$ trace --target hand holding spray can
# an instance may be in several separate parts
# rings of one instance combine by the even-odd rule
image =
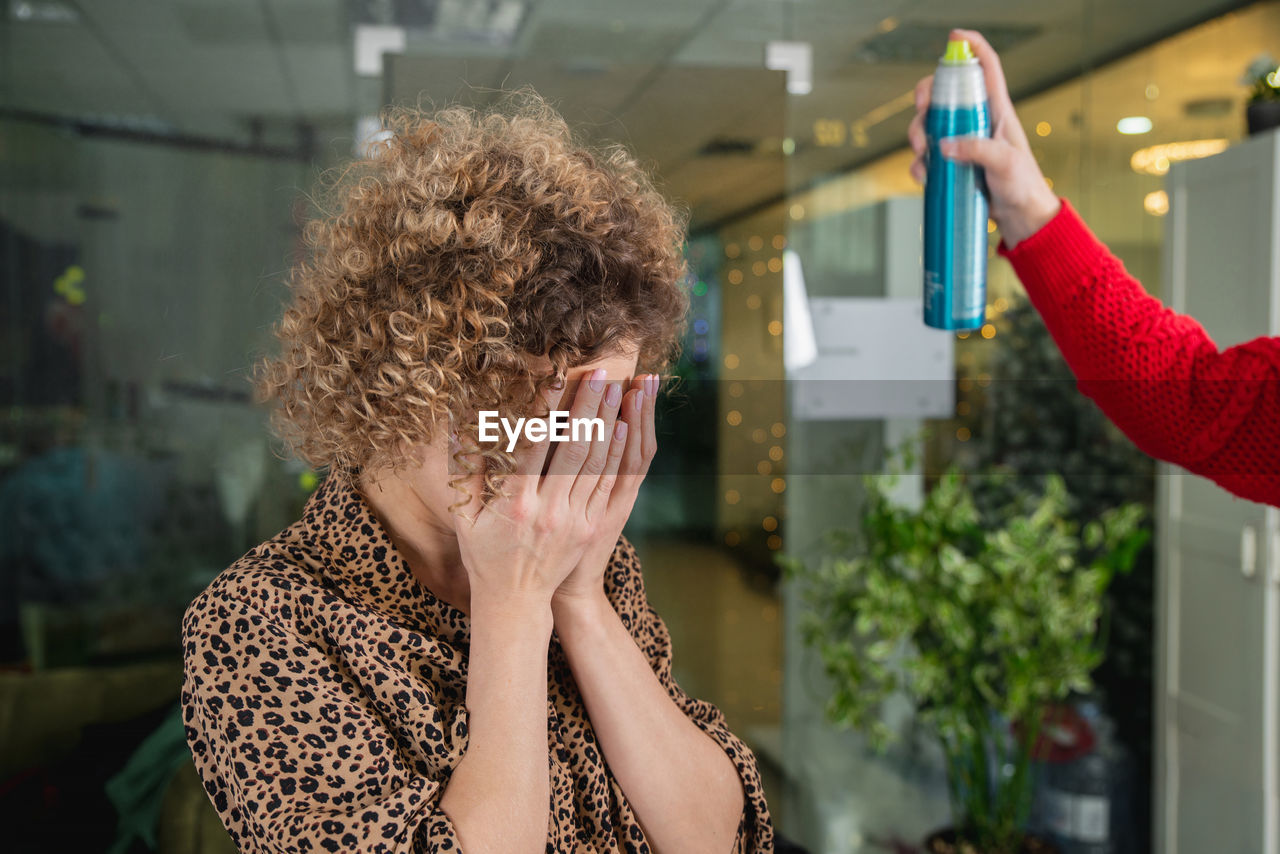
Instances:
[[[928,147],[925,189],[924,252],[924,320],[928,326],[949,330],[969,330],[979,328],[985,322],[988,206],[982,168],[946,159],[939,153],[938,142],[945,137],[992,135],[983,71],[967,40],[951,40],[935,72],[925,125]]]

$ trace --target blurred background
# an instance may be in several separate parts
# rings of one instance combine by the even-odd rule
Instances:
[[[653,167],[667,196],[689,210],[690,331],[661,415],[662,449],[628,532],[639,548],[651,597],[674,635],[676,676],[690,693],[716,702],[759,757],[777,828],[811,852],[909,852],[952,818],[938,752],[899,715],[899,741],[885,753],[823,716],[832,685],[801,629],[804,611],[776,557],[820,558],[827,529],[853,525],[865,498],[861,474],[883,471],[887,454],[906,440],[915,448],[916,498],[946,466],[1071,473],[1074,515],[1137,501],[1160,524],[1158,471],[1081,397],[992,237],[987,325],[974,334],[927,336],[918,319],[920,190],[910,177],[906,133],[915,81],[932,71],[952,25],[981,29],[1001,55],[1017,109],[1046,176],[1153,294],[1165,295],[1169,166],[1225,151],[1246,138],[1251,63],[1275,69],[1280,51],[1280,3],[1151,0],[1020,3],[1006,0],[126,0],[3,0],[0,33],[0,803],[12,850],[225,851],[231,848],[194,774],[173,715],[181,673],[177,623],[190,598],[242,553],[294,521],[322,473],[280,457],[246,381],[249,364],[269,350],[314,182],[378,130],[378,110],[394,102],[490,104],[503,90],[533,85],[589,140],[624,142]],[[1233,701],[1262,682],[1260,641],[1238,633],[1208,642],[1197,666],[1237,680],[1210,684],[1190,703],[1215,722],[1212,738],[1170,710],[1181,702],[1156,673],[1171,642],[1154,544],[1109,589],[1105,659],[1083,706],[1112,751],[1087,804],[1108,804],[1101,841],[1064,819],[1040,818],[1064,852],[1257,851],[1275,844],[1277,706],[1235,715]],[[1169,770],[1167,727],[1207,739],[1198,759]],[[1245,829],[1201,843],[1197,828],[1215,814]],[[1228,803],[1229,815],[1195,794],[1195,778]],[[1230,304],[1231,294],[1209,280],[1188,285]],[[1229,785],[1241,755],[1264,763]],[[1229,625],[1233,598],[1215,613]]]

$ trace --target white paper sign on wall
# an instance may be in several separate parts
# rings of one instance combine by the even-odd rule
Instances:
[[[809,302],[819,357],[811,364],[790,374],[792,417],[808,420],[840,420],[909,417],[947,417],[954,412],[954,334],[925,326],[919,299],[857,298],[815,298]]]

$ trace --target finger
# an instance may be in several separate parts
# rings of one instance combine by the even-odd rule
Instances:
[[[567,498],[589,454],[592,430],[579,430],[576,442],[572,438],[572,433],[569,441],[561,442],[552,453],[546,476],[542,480],[539,492],[550,497]],[[603,395],[605,384],[605,370],[596,368],[579,386],[569,416],[571,428],[575,420],[582,418],[588,419],[596,417]]]
[[[1025,131],[1016,115],[1012,115],[1011,119],[1007,116],[999,122],[993,123],[991,137],[1002,139],[1014,146],[1030,151],[1030,145]]]
[[[636,499],[640,486],[647,474],[657,446],[655,423],[656,398],[661,381],[655,374],[645,377],[635,399],[626,410],[629,437],[619,472],[618,484],[614,491],[614,506],[625,504],[628,512]]]
[[[642,420],[644,431],[642,448],[645,458],[645,471],[647,472],[649,465],[656,454],[657,444],[655,423],[656,403],[661,381],[659,375],[650,375],[644,401]]]
[[[1004,166],[1010,162],[1012,152],[1009,144],[1002,139],[975,137],[952,137],[939,141],[939,150],[945,158],[959,162],[976,164],[997,174],[1003,172]]]
[[[926,111],[930,103],[931,97],[931,93],[934,75],[929,75],[919,81],[916,85],[914,92],[914,102],[917,113],[922,113]]]
[[[644,390],[641,382],[638,387],[629,392],[625,398],[622,410],[622,419],[628,424],[628,441],[620,467],[620,476],[625,480],[644,472],[643,447]]]
[[[1001,62],[997,54],[984,37],[976,30],[956,29],[951,32],[951,39],[962,39],[968,41],[978,59],[983,70],[988,99],[992,112],[992,124],[996,124],[1014,112]]]
[[[545,441],[535,442],[528,441],[522,437],[515,454],[515,470],[519,478],[519,488],[526,490],[537,490],[549,448],[550,443]],[[566,392],[566,383],[562,379],[545,389],[541,395],[548,412],[557,410]]]
[[[599,479],[606,470],[608,456],[612,453],[612,436],[623,394],[620,382],[611,382],[606,387],[601,406],[596,416],[603,421],[603,428],[599,439],[591,442],[589,453],[580,473],[573,486],[570,496],[571,503],[585,503],[590,500],[596,485],[591,482],[593,478]]]
[[[922,155],[927,146],[927,137],[924,124],[925,120],[924,113],[918,113],[910,122],[908,128],[908,138],[911,147],[917,156]]]
[[[625,420],[617,420],[612,427],[608,452],[603,470],[590,496],[587,506],[587,519],[596,519],[608,508],[610,499],[618,480],[618,473],[627,443],[628,425]]]
[[[914,160],[909,168],[910,173],[917,183],[924,184],[926,179],[926,168],[923,156],[919,156]]]

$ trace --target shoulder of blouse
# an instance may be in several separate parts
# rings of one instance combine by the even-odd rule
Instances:
[[[229,614],[238,614],[247,609],[257,612],[273,624],[292,633],[296,631],[299,607],[310,607],[324,591],[314,573],[309,571],[304,546],[289,543],[278,537],[256,547],[220,573],[196,596],[184,612],[182,623],[184,636],[196,627],[226,620]]]

